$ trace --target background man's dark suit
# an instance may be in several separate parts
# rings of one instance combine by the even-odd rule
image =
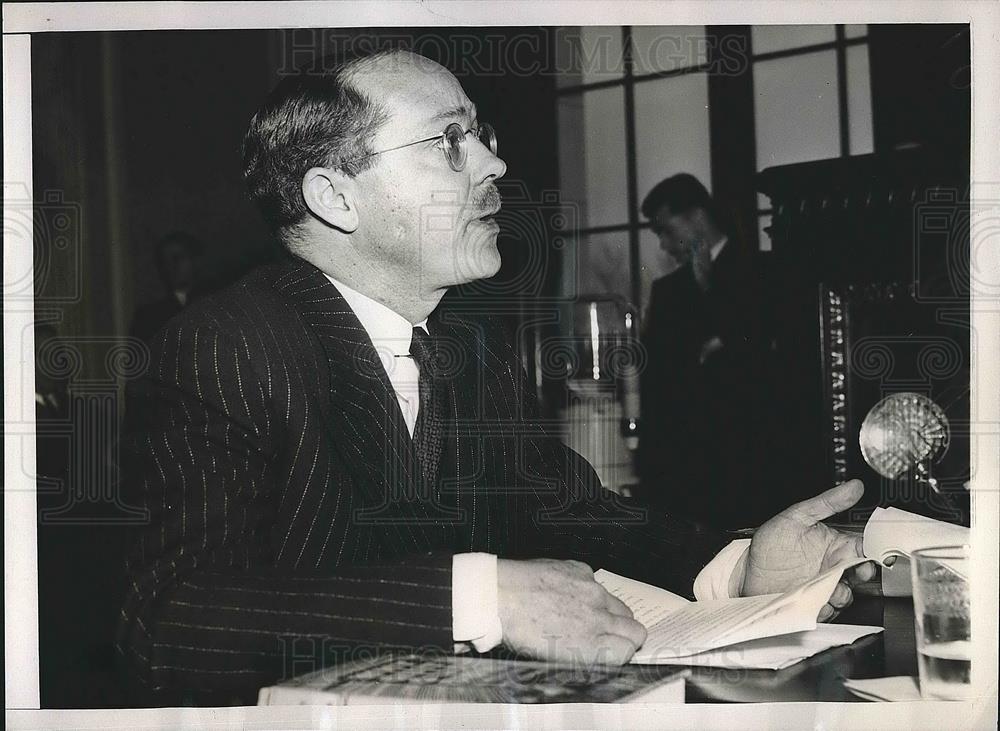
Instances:
[[[737,241],[729,240],[712,264],[708,292],[698,287],[690,263],[654,282],[643,337],[649,360],[642,376],[641,396],[642,432],[638,459],[644,497],[653,505],[668,506],[676,513],[729,528],[755,526],[781,508],[783,497],[769,494],[774,478],[765,468],[776,447],[770,441],[772,408],[769,397],[768,340],[762,326],[762,285],[757,271]],[[721,349],[712,344],[714,337],[721,341]]]
[[[126,478],[152,516],[130,561],[131,584],[119,631],[119,647],[149,688],[170,691],[216,690],[228,694],[213,701],[254,702],[256,690],[289,672],[305,672],[302,660],[328,658],[339,648],[420,645],[452,650],[451,562],[455,552],[486,551],[505,557],[575,558],[645,579],[690,596],[693,578],[728,539],[658,515],[645,519],[604,493],[591,466],[541,429],[517,359],[496,323],[434,312],[429,329],[443,341],[443,368],[451,414],[436,484],[425,490],[417,483],[413,446],[394,393],[367,334],[336,288],[313,266],[295,259],[256,271],[226,291],[189,307],[153,340],[150,373],[130,387],[124,453]]]
[[[170,294],[158,300],[143,305],[137,308],[130,326],[129,335],[147,341],[172,318],[176,316],[184,307],[174,294]]]

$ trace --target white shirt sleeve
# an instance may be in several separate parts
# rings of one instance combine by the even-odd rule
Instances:
[[[502,631],[498,607],[498,585],[497,556],[486,553],[466,553],[453,556],[452,590],[453,620],[453,640],[457,643],[471,643],[478,652],[485,652],[499,645],[502,639]]]
[[[732,598],[729,589],[731,582],[734,578],[733,574],[737,567],[746,566],[741,559],[749,549],[750,539],[738,539],[733,541],[720,551],[699,573],[694,582],[693,592],[696,600],[700,601],[717,599]],[[738,577],[737,586],[742,585],[742,577]]]

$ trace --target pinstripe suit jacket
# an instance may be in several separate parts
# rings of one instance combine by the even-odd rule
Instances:
[[[348,651],[393,646],[452,647],[451,564],[453,553],[484,550],[506,557],[574,558],[652,581],[689,596],[694,576],[729,539],[628,505],[603,489],[590,465],[543,430],[515,354],[495,321],[437,311],[429,326],[443,344],[442,375],[449,401],[447,433],[435,484],[421,485],[410,437],[391,386],[367,333],[333,284],[311,264],[295,259],[257,270],[227,290],[188,308],[153,339],[149,372],[129,387],[122,455],[125,481],[151,515],[129,560],[129,589],[119,625],[118,647],[137,677],[153,690],[217,690],[240,702],[253,702],[257,688]]]

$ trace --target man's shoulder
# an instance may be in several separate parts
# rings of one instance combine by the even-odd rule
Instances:
[[[670,297],[690,294],[696,285],[690,264],[685,264],[661,277],[653,280],[650,294],[651,300],[658,300]]]
[[[203,295],[184,308],[176,321],[193,324],[230,323],[255,323],[289,310],[290,302],[281,289],[282,277],[289,273],[289,263],[279,262],[259,266],[232,283],[211,293]]]
[[[308,329],[287,290],[299,268],[285,261],[259,266],[234,282],[214,292],[203,295],[184,308],[162,329],[161,333],[172,331],[175,337],[180,337],[182,332],[212,332],[222,339],[237,342],[270,342],[279,336],[282,341],[301,343],[308,338]]]
[[[713,288],[718,297],[736,301],[749,297],[754,299],[760,296],[760,290],[765,286],[770,273],[765,261],[759,255],[747,250],[742,241],[732,239],[723,249],[712,268]]]

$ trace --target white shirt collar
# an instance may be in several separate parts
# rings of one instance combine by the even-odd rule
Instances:
[[[413,325],[406,319],[383,304],[347,286],[326,273],[327,278],[336,286],[363,326],[376,348],[381,352],[387,349],[392,355],[409,356],[409,351]],[[415,324],[427,331],[427,318]]]
[[[710,259],[713,263],[717,258],[721,251],[728,241],[728,236],[724,235],[715,243],[710,247]]]

